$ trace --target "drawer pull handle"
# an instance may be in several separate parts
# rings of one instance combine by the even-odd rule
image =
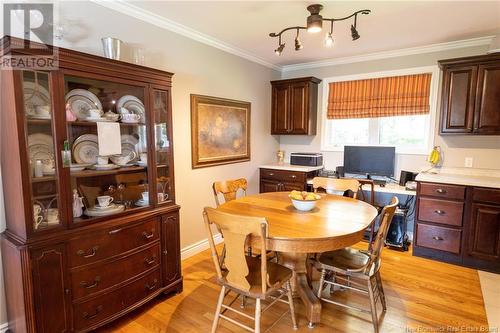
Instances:
[[[148,240],[154,237],[154,231],[155,230],[151,231],[152,232],[148,234],[145,230],[142,234],[144,239]]]
[[[102,305],[98,305],[100,306],[97,306],[93,314],[89,314],[88,312],[84,312],[83,314],[83,318],[86,320],[90,320],[98,316],[101,311],[103,310],[103,306]]]
[[[274,173],[270,173],[267,175],[271,176],[274,176]]]
[[[145,287],[147,291],[151,291],[155,289],[158,281],[156,280],[158,279],[154,279],[153,283],[150,285],[151,284],[146,284]]]
[[[437,241],[441,241],[444,239],[442,237],[438,236],[434,236],[431,238]]]
[[[151,257],[153,258],[146,258],[145,257],[144,262],[149,266],[153,265],[156,261],[156,257]]]
[[[439,215],[444,215],[445,213],[445,211],[441,210],[435,210],[434,212]]]
[[[91,285],[89,282],[83,281],[80,282],[80,286],[84,288],[89,289],[96,287],[97,287],[101,279],[100,276],[96,276],[93,283]]]
[[[122,229],[121,228],[117,228],[119,229],[115,229],[108,232],[110,233],[107,234],[111,235],[119,233]]]
[[[445,194],[447,191],[443,189],[439,188],[435,190],[437,191],[436,192],[440,194]]]
[[[297,178],[296,177],[296,175],[291,175],[290,177],[293,179]]]
[[[94,246],[90,251],[86,252],[83,250],[79,250],[77,251],[77,255],[82,256],[84,258],[90,258],[95,256],[97,251],[99,247],[98,246]]]

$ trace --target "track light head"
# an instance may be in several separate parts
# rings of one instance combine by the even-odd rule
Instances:
[[[283,43],[279,45],[277,49],[274,50],[276,51],[274,51],[276,55],[280,56],[281,55],[283,50],[285,46],[285,43]]]
[[[319,14],[320,12],[323,8],[323,6],[318,4],[314,4],[316,5],[311,5],[307,7],[307,9],[310,13],[310,14],[307,18],[307,31],[311,33],[316,33],[321,31],[322,29],[323,19],[322,15]]]
[[[295,50],[298,51],[302,49],[303,47],[303,46],[300,41],[298,37],[295,40]]]
[[[333,47],[334,41],[333,37],[331,32],[327,33],[327,34],[325,38],[324,45],[329,48]]]
[[[351,25],[351,32],[352,40],[354,41],[360,38],[360,36],[354,25]]]

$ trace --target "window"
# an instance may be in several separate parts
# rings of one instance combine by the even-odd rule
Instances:
[[[323,81],[324,86],[323,95],[324,100],[322,150],[341,151],[345,145],[352,145],[395,146],[397,153],[414,154],[427,154],[433,143],[433,119],[435,115],[438,71],[435,66],[410,70],[395,71],[362,75],[331,78]],[[385,117],[334,119],[327,119],[327,108],[330,83],[335,82],[412,74],[425,73],[432,73],[430,88],[430,113],[422,114],[389,116]]]
[[[429,129],[430,119],[430,115],[397,116],[393,117],[371,118],[339,119],[326,120],[326,133],[324,143],[325,150],[342,150],[344,145],[371,145],[396,146],[399,153],[427,153],[429,145],[430,133]]]

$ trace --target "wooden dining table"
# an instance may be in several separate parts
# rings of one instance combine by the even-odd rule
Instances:
[[[310,283],[307,279],[307,262],[308,254],[337,250],[355,244],[361,240],[365,230],[377,216],[377,209],[368,203],[354,199],[340,196],[321,194],[322,198],[317,201],[314,209],[307,212],[300,211],[294,208],[287,192],[274,192],[247,196],[227,202],[216,209],[227,213],[258,217],[265,217],[268,223],[268,235],[266,243],[266,249],[279,252],[278,258],[279,262],[293,270],[292,287],[295,295],[299,296],[305,305],[307,318],[310,328],[320,322],[321,308],[321,303],[311,288]],[[258,246],[259,238],[250,239],[251,246]]]

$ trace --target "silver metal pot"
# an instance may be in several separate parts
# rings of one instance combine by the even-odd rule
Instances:
[[[106,58],[118,60],[120,59],[120,52],[121,46],[123,42],[120,40],[116,38],[110,37],[105,37],[101,39],[103,46],[104,51],[104,55]]]

